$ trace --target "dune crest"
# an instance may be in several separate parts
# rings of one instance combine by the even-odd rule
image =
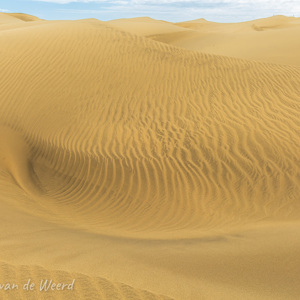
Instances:
[[[38,21],[42,20],[38,18],[38,17],[27,14],[19,13],[8,13],[6,14],[15,18],[26,22]]]
[[[145,26],[145,22],[136,19],[133,24],[131,20],[113,21],[107,23],[119,25],[120,28],[129,32],[147,37],[157,41],[184,48],[218,55],[222,55],[244,59],[271,63],[293,65],[300,66],[299,50],[300,46],[299,39],[294,38],[300,34],[300,18],[280,16],[273,16],[273,17],[238,23],[219,23],[207,21],[203,19],[177,23],[165,23],[160,21],[150,26]]]

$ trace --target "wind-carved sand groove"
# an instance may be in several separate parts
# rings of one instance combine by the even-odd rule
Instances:
[[[39,193],[38,181],[30,163],[30,151],[28,148],[28,146],[21,135],[10,129],[5,127],[0,127],[0,168],[10,173],[14,180],[17,185],[28,193],[33,194]]]
[[[5,262],[0,262],[0,282],[3,287],[1,290],[1,299],[67,299],[73,298],[78,299],[113,300],[123,300],[127,299],[138,300],[171,300],[172,298],[162,295],[158,295],[145,290],[140,290],[124,284],[113,282],[104,278],[96,277],[92,277],[78,273],[55,270],[49,270],[39,266],[23,265],[14,266]],[[53,283],[69,284],[75,279],[72,291],[66,287],[62,291],[62,284],[59,288],[59,290],[48,288],[51,279]],[[32,290],[24,290],[23,287],[29,281],[35,284]],[[39,290],[43,287],[47,279],[46,289]],[[6,285],[10,283],[10,288]],[[14,283],[15,287],[12,288]]]
[[[146,236],[156,232],[166,236],[172,231],[179,236],[185,232],[200,232],[205,229],[246,224],[256,220],[293,219],[299,218],[299,128],[300,69],[296,67],[253,62],[201,53],[178,48],[118,30],[96,20],[47,23],[43,25],[0,32],[0,41],[2,49],[0,66],[5,74],[0,80],[0,118],[2,126],[23,137],[30,150],[30,164],[37,181],[26,179],[34,187],[38,181],[39,197],[54,211],[82,226],[97,231]],[[17,165],[18,161],[11,158],[11,163]]]

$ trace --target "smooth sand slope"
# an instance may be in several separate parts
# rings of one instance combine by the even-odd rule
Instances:
[[[71,298],[84,299],[297,299],[300,293],[299,227],[300,207],[299,147],[300,69],[297,65],[300,60],[297,42],[290,49],[255,48],[261,62],[212,54],[198,46],[191,50],[190,43],[197,45],[203,27],[212,26],[217,33],[221,25],[201,20],[176,24],[146,18],[103,22],[93,19],[74,21],[43,21],[31,16],[0,14],[0,157],[0,238],[1,260],[0,285],[6,282],[22,282],[28,278],[38,281],[45,278],[67,282],[76,277],[75,291],[33,292],[0,290],[0,297],[7,299]],[[263,32],[276,18],[240,23],[240,31],[249,36],[249,24],[255,34]],[[295,24],[272,30],[278,40],[285,35],[280,30],[286,30],[297,40],[297,18]],[[233,51],[239,52],[242,43],[228,39]],[[161,37],[177,35],[183,37],[179,44]],[[194,42],[186,38],[192,31],[199,34]],[[220,39],[219,48],[225,51],[219,54],[231,55]],[[239,24],[224,25],[228,33],[235,25],[234,35]],[[276,65],[268,63],[274,52]],[[249,48],[249,58],[257,59]],[[212,39],[218,40],[216,33],[211,33]],[[286,51],[294,53],[294,60]]]
[[[110,21],[108,23],[121,29],[162,42],[192,50],[198,50],[208,53],[261,61],[273,63],[296,65],[300,67],[300,57],[299,53],[300,45],[300,18],[280,16],[274,16],[269,18],[256,20],[242,23],[227,23],[229,24],[210,22],[202,19],[179,23],[170,23],[153,20],[153,24],[149,26],[149,19],[145,22],[144,18]]]

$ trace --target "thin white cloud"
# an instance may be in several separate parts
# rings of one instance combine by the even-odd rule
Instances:
[[[300,0],[234,0],[32,0],[35,1],[62,4],[79,3],[83,4],[94,3],[105,4],[111,6],[122,6],[131,7],[142,6],[146,7],[161,6],[173,5],[177,7],[202,8],[214,6],[215,8],[224,6],[231,7],[246,8],[252,10],[258,10],[262,9],[277,10],[288,11],[296,13],[300,13]]]
[[[299,0],[275,0],[277,1],[271,0],[201,0],[160,0],[105,0],[36,0],[34,1],[47,2],[58,3],[62,4],[73,3],[107,3],[116,4],[120,3],[133,4],[170,4],[183,3],[190,4],[192,3],[200,5],[219,4],[249,4],[247,5],[256,4],[260,4],[262,5],[267,4],[273,6],[273,5],[280,6],[289,5],[300,6]]]
[[[35,0],[33,1],[41,2],[45,2],[61,4],[78,3],[117,3],[118,1],[99,0],[98,0]]]
[[[0,8],[0,12],[9,12],[9,10]]]
[[[300,16],[300,0],[208,0],[33,0],[31,1],[47,2],[61,4],[66,4],[77,3],[77,7],[65,6],[58,10],[62,13],[77,14],[85,17],[90,14],[103,20],[110,18],[131,17],[145,15],[155,18],[161,18],[175,21],[184,20],[202,17],[211,20],[226,22],[231,21],[242,21],[259,18],[268,17],[274,15]]]
[[[113,5],[131,5],[129,6],[138,5],[150,5],[148,6],[157,5],[168,5],[168,4],[192,7],[208,6],[213,5],[220,6],[224,5],[237,6],[245,6],[259,9],[261,7],[269,7],[269,9],[284,9],[288,8],[296,11],[300,11],[300,1],[298,0],[240,0],[176,0],[32,0],[34,1],[54,3],[61,4],[80,3],[84,4],[91,3],[99,3]]]

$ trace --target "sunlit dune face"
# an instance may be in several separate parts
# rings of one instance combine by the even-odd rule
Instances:
[[[300,90],[299,19],[280,16],[240,23],[222,24],[199,19],[188,22],[174,23],[145,18],[125,19],[104,22],[93,19],[73,21],[44,21],[28,14],[0,14],[0,68],[4,76],[0,76],[0,223],[1,229],[0,293],[19,299],[47,297],[89,299],[296,299],[300,292],[295,278],[299,278],[299,161],[299,110]],[[30,291],[28,279],[37,285]],[[22,287],[28,282],[27,295]]]

